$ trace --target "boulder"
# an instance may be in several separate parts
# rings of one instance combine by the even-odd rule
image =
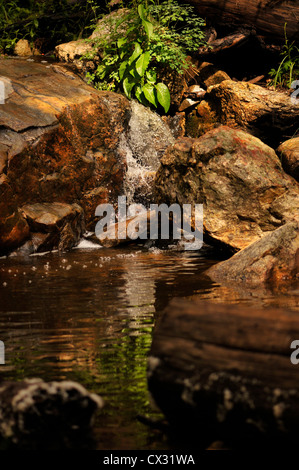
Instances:
[[[299,182],[299,137],[298,137],[288,140],[280,145],[277,152],[281,159],[283,167],[286,172],[292,176]]]
[[[240,128],[258,137],[266,143],[274,148],[278,146],[281,141],[286,139],[286,136],[292,135],[297,131],[299,111],[298,107],[293,104],[290,97],[287,93],[269,90],[260,86],[246,82],[237,82],[230,80],[224,80],[220,84],[210,87],[205,97],[205,101],[209,104],[210,112],[216,114],[216,121],[234,128]]]
[[[287,283],[293,282],[299,279],[299,216],[298,221],[290,222],[268,234],[237,253],[232,257],[209,268],[205,273],[213,280],[217,282],[228,282],[235,281],[248,284],[254,287],[260,287],[261,284],[269,284],[272,286],[280,286]]]
[[[145,160],[156,169],[163,151],[173,140],[169,128],[156,113],[128,101],[124,96],[109,92],[95,90],[62,66],[55,65],[48,67],[42,64],[13,59],[0,60],[0,75],[6,77],[9,84],[9,93],[5,102],[0,108],[0,189],[0,203],[8,206],[13,202],[12,212],[25,205],[39,203],[55,203],[78,204],[83,208],[87,229],[95,230],[95,209],[99,204],[114,202],[123,191],[124,181],[128,166],[128,159]],[[11,241],[2,242],[4,252],[9,247],[18,245],[12,232]],[[22,242],[28,236],[28,232],[22,236]],[[27,221],[23,221],[24,228]],[[9,227],[6,232],[11,233]]]
[[[40,235],[47,234],[46,236],[40,236],[38,244],[36,236],[32,242],[34,251],[48,251],[46,249],[57,248],[61,251],[65,251],[70,249],[78,243],[85,230],[83,209],[76,204],[54,203],[38,203],[34,204],[25,205],[21,208],[22,214],[30,228],[31,232],[36,232]]]
[[[159,202],[169,204],[176,203],[181,204],[202,203],[204,207],[204,235],[207,242],[224,246],[233,251],[237,251],[260,239],[265,234],[272,231],[297,217],[299,213],[299,187],[297,182],[283,171],[280,161],[274,151],[258,139],[242,131],[222,126],[207,133],[198,139],[180,138],[168,148],[161,160],[161,164],[155,180],[156,197]]]
[[[44,447],[47,443],[50,447],[53,440],[59,445],[66,445],[67,440],[77,435],[83,435],[90,430],[95,412],[103,406],[103,401],[100,396],[89,392],[81,385],[72,381],[52,382],[47,383],[40,379],[27,379],[20,382],[0,382],[0,434],[2,438],[15,444],[21,444],[29,440],[32,447],[40,442]]]

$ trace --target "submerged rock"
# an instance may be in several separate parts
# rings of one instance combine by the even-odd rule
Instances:
[[[89,393],[82,385],[71,381],[53,382],[47,383],[40,379],[28,379],[21,382],[0,382],[0,436],[14,443],[21,443],[25,439],[30,439],[31,445],[36,441],[42,441],[48,440],[63,443],[75,433],[84,435],[90,428],[95,412],[103,406],[103,401],[101,397],[93,393]]]
[[[204,207],[204,231],[207,242],[220,243],[233,251],[237,251],[260,239],[266,233],[272,231],[299,215],[299,186],[294,179],[284,173],[279,159],[273,150],[258,139],[242,131],[222,126],[207,133],[199,139],[181,138],[168,148],[161,160],[161,166],[156,176],[155,187],[157,198],[162,203],[177,203],[182,204],[202,203]]]
[[[299,279],[299,217],[297,222],[290,222],[268,234],[239,252],[229,259],[211,267],[206,273],[213,280],[219,282],[227,282],[236,281],[241,282],[258,287],[262,284],[269,284],[278,286],[295,281]]]
[[[299,137],[296,137],[285,142],[280,145],[278,149],[278,154],[280,155],[283,167],[286,172],[292,176],[299,182]]]

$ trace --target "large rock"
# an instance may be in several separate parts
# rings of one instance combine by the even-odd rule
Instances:
[[[234,128],[241,128],[254,135],[260,138],[266,143],[276,148],[281,141],[286,139],[286,136],[292,135],[296,132],[298,127],[299,107],[293,104],[290,97],[287,93],[272,91],[257,85],[245,82],[237,82],[230,80],[224,80],[219,84],[209,88],[204,100],[209,104],[211,114],[215,113],[219,122]]]
[[[185,204],[202,203],[204,207],[204,229],[206,241],[215,243],[219,242],[234,251],[244,248],[264,235],[298,216],[299,212],[299,187],[295,180],[284,173],[279,159],[273,150],[258,139],[242,131],[222,126],[207,133],[199,139],[183,138],[178,139],[175,144],[169,147],[161,160],[161,166],[155,179],[155,189],[159,202]]]
[[[275,286],[279,286],[299,279],[299,216],[298,221],[290,222],[268,234],[239,252],[229,259],[213,266],[206,272],[212,279],[218,282],[229,282],[234,281],[243,282],[252,286],[260,287],[261,284],[270,284]]]
[[[103,406],[103,401],[100,396],[89,392],[81,385],[72,381],[52,382],[47,383],[40,379],[28,379],[21,382],[4,382],[0,384],[0,433],[1,437],[15,444],[21,444],[29,440],[32,447],[40,442],[44,447],[49,439],[49,449],[53,441],[60,445],[66,445],[67,440],[77,435],[84,436],[91,426],[95,412]]]
[[[84,218],[83,209],[75,203],[71,205],[62,203],[35,203],[37,204],[26,205],[22,207],[22,215],[26,220],[32,233],[46,234],[39,237],[39,245],[35,246],[32,240],[32,247],[33,251],[45,251],[52,248],[57,248],[61,251],[65,251],[70,249],[78,243],[84,232]]]
[[[172,141],[172,137],[167,126],[158,115],[146,109],[142,128],[147,136],[140,135],[137,124],[133,125],[136,114],[134,105],[121,95],[110,92],[101,92],[94,89],[62,66],[47,67],[41,64],[18,60],[0,60],[0,75],[7,78],[9,86],[9,93],[0,110],[0,204],[13,205],[11,213],[25,204],[40,203],[57,203],[78,204],[83,208],[88,229],[95,229],[95,209],[99,204],[116,201],[118,195],[122,194],[129,158],[142,159],[144,148],[137,139],[148,141],[147,155],[152,155],[157,168],[157,160]],[[8,240],[2,243],[3,248],[18,245],[15,241],[16,230]],[[28,234],[24,233],[20,238],[25,239]],[[145,123],[146,119],[155,125]],[[8,226],[6,233],[11,231]]]
[[[283,167],[286,172],[292,176],[299,182],[299,137],[296,137],[285,142],[280,145],[278,149],[278,154],[280,155]]]

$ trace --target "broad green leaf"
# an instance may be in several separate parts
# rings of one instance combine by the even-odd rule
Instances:
[[[143,92],[142,89],[143,88],[139,85],[137,85],[135,89],[135,95],[138,100],[141,101],[141,96]]]
[[[147,18],[146,11],[143,5],[141,4],[139,4],[138,8],[138,12],[139,16],[142,20],[146,20]]]
[[[142,88],[142,90],[147,100],[156,107],[157,107],[157,100],[156,91],[154,86],[148,83],[146,83]]]
[[[148,82],[152,84],[155,84],[156,83],[157,75],[155,71],[153,70],[147,70],[146,73],[146,77]]]
[[[152,37],[153,33],[153,24],[151,22],[144,20],[142,20],[142,24],[144,28],[149,39]]]
[[[125,62],[122,62],[119,68],[119,74],[120,80],[122,80],[124,76],[127,66],[127,61],[123,61]]]
[[[170,98],[170,93],[168,88],[165,84],[160,82],[156,85],[157,95],[158,102],[162,105],[165,111],[165,113],[167,113],[170,107],[171,97]]]
[[[124,38],[119,38],[117,42],[118,49],[119,48],[121,48],[125,43],[126,45],[127,39],[127,38],[122,37]]]
[[[129,57],[128,63],[131,64],[143,53],[143,51],[139,43],[135,42],[135,48],[133,53],[130,58]]]
[[[138,73],[141,77],[143,76],[149,64],[151,56],[151,54],[148,50],[147,52],[143,53],[138,59],[136,63],[136,69]]]
[[[123,81],[123,87],[126,95],[130,100],[131,96],[131,92],[133,88],[136,83],[137,82],[130,77],[126,77]]]

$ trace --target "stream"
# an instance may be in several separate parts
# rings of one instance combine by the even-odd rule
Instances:
[[[280,306],[299,309],[299,290],[275,293],[265,290],[252,292],[217,285],[204,276],[203,272],[216,261],[211,250],[204,248],[197,252],[181,252],[173,250],[146,249],[141,246],[133,245],[124,248],[108,249],[75,249],[66,254],[51,253],[23,258],[11,257],[0,260],[0,338],[6,345],[6,364],[0,367],[2,379],[20,380],[26,377],[38,377],[48,380],[70,379],[80,382],[89,390],[99,393],[105,401],[105,408],[98,414],[94,427],[94,447],[98,449],[172,449],[173,445],[161,431],[143,424],[137,416],[145,416],[155,420],[163,419],[151,401],[147,391],[146,371],[147,355],[151,345],[153,327],[171,298],[196,296],[216,302],[235,302],[265,307]]]

